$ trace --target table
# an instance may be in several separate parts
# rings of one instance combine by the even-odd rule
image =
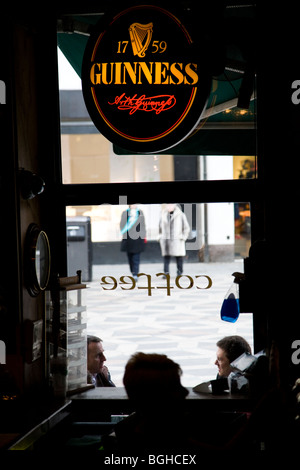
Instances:
[[[71,408],[74,419],[92,421],[103,421],[107,419],[112,415],[117,415],[128,414],[134,411],[132,404],[128,399],[126,392],[124,387],[97,387],[95,388],[75,395],[70,397],[72,402]],[[220,395],[216,395],[209,393],[195,393],[192,388],[187,387],[189,393],[185,400],[185,406],[188,411],[197,412],[207,411],[222,412],[232,412],[237,411],[242,412],[247,411],[251,411],[252,407],[252,400],[243,396],[233,396],[228,393]]]

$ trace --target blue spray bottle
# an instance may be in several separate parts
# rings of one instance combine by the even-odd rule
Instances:
[[[239,297],[239,289],[238,280],[236,277],[226,294],[221,308],[221,320],[233,323],[237,321],[240,312]]]

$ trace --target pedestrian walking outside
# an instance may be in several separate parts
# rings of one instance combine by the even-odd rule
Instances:
[[[130,270],[134,279],[137,280],[137,276],[139,272],[140,258],[140,254],[145,250],[146,242],[146,227],[144,213],[138,208],[136,204],[134,204],[121,214],[120,228],[122,236],[121,247],[121,251],[126,252],[127,254]]]
[[[173,203],[171,204],[165,204],[163,207],[159,224],[159,240],[161,249],[161,253],[164,261],[164,271],[165,275],[169,274],[169,269],[171,257],[175,257],[177,266],[177,275],[181,275],[183,271],[183,261],[186,254],[186,249],[185,244],[190,232],[190,227],[186,216],[182,211],[178,204]]]

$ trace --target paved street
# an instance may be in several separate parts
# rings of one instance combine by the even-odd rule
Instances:
[[[135,288],[128,290],[133,285],[120,284],[120,277],[130,275],[127,265],[93,265],[93,281],[87,283],[86,297],[88,318],[88,333],[102,337],[108,366],[116,386],[122,386],[122,378],[125,365],[130,355],[137,351],[164,353],[180,364],[183,371],[182,381],[183,385],[191,387],[203,381],[215,378],[217,369],[214,364],[217,340],[226,335],[237,334],[244,336],[252,346],[252,314],[241,314],[237,322],[233,324],[220,320],[220,310],[224,296],[233,281],[232,273],[236,271],[243,272],[243,263],[241,259],[230,263],[185,263],[184,268],[184,276],[179,281],[179,286],[175,286],[176,270],[175,263],[171,264],[171,279],[169,292],[166,288],[166,279],[155,275],[162,272],[162,263],[141,264],[140,271],[150,276],[141,276]],[[117,281],[106,277],[107,284],[100,285],[102,276],[111,276]],[[209,277],[212,282],[211,288],[205,289],[209,284]],[[127,276],[123,281],[130,282]]]

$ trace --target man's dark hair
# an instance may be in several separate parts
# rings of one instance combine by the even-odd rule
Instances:
[[[248,353],[251,354],[251,348],[249,344],[243,337],[236,335],[227,336],[217,342],[217,346],[225,351],[225,353],[230,363],[236,359],[244,353]]]
[[[171,400],[171,393],[179,388],[183,388],[180,382],[180,377],[182,373],[180,366],[165,355],[157,354],[147,354],[139,352],[132,355],[126,365],[123,381],[128,397],[137,403],[147,404],[148,407],[155,402],[160,403],[164,400]]]

